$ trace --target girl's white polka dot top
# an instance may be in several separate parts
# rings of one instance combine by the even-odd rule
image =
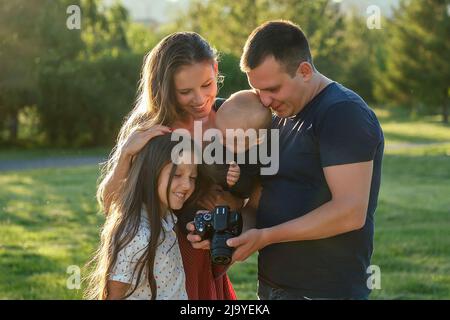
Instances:
[[[177,220],[175,216],[169,212],[162,221],[162,228],[160,238],[161,241],[165,233],[165,239],[157,248],[155,257],[154,270],[154,274],[157,287],[157,300],[187,300],[187,295],[185,285],[185,276],[182,259],[174,227]],[[143,209],[141,215],[141,222],[138,232],[131,242],[118,253],[117,261],[109,278],[111,280],[132,284],[131,288],[136,284],[137,278],[137,271],[133,278],[133,271],[140,257],[141,257],[149,243],[151,230],[146,211]],[[131,296],[126,299],[132,300],[150,300],[152,295],[145,269],[144,270],[137,288]]]

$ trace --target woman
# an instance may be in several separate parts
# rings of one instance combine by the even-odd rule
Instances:
[[[215,112],[220,105],[220,100],[216,98],[218,87],[218,65],[216,53],[202,37],[192,32],[179,32],[167,36],[146,56],[142,72],[137,103],[120,131],[118,141],[105,168],[104,177],[99,186],[97,197],[106,214],[111,205],[120,194],[122,182],[126,179],[134,156],[152,138],[169,132],[173,129],[184,128],[193,134],[194,121],[201,121],[203,130],[210,128],[214,122]],[[181,210],[179,222],[179,244],[186,275],[186,288],[189,299],[237,299],[226,273],[213,269],[208,251],[194,249],[186,239],[185,223],[191,220],[197,209],[204,208],[211,210],[215,205],[227,204],[233,209],[241,208],[243,201],[214,187],[208,195],[199,201],[197,205]]]

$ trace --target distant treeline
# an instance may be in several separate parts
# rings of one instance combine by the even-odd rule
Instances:
[[[364,16],[341,10],[339,3],[327,0],[304,1],[300,0],[243,0],[237,1],[215,0],[192,0],[188,12],[174,13],[176,20],[157,29],[132,23],[126,9],[119,3],[104,8],[99,0],[0,0],[0,145],[22,145],[87,146],[112,144],[125,116],[133,106],[144,55],[164,36],[174,31],[189,30],[198,32],[217,48],[221,56],[219,68],[225,80],[218,95],[224,97],[237,90],[248,88],[246,76],[239,70],[239,58],[246,38],[255,27],[267,20],[283,18],[299,24],[308,36],[317,70],[353,89],[370,103],[404,107],[419,115],[441,113],[443,122],[448,122],[448,110],[450,91],[450,10],[444,1],[435,0],[417,1],[402,1],[390,19],[378,15],[376,10]],[[80,28],[69,29],[68,21],[75,12],[67,9],[72,5],[80,7]]]

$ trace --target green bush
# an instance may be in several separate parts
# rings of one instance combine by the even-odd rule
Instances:
[[[109,143],[114,140],[123,118],[131,109],[135,95],[142,57],[129,53],[121,53],[115,56],[111,55],[104,55],[92,61],[86,60],[65,63],[59,66],[50,66],[43,68],[39,76],[39,81],[41,97],[38,106],[42,128],[46,134],[49,144],[61,146],[88,146]]]
[[[224,53],[220,55],[219,70],[220,74],[224,77],[224,81],[219,91],[218,96],[226,98],[231,94],[237,91],[242,90],[250,88],[249,87],[246,75],[240,70],[239,63],[239,58],[231,54]]]

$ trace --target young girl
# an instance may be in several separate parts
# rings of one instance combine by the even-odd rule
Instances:
[[[176,217],[172,210],[179,210],[192,195],[199,183],[197,168],[191,159],[193,150],[183,152],[175,165],[171,160],[172,149],[178,142],[171,141],[170,134],[152,138],[133,160],[128,175],[121,187],[117,200],[106,219],[101,235],[101,244],[92,262],[95,266],[90,278],[87,299],[187,299],[183,263],[175,230]]]

